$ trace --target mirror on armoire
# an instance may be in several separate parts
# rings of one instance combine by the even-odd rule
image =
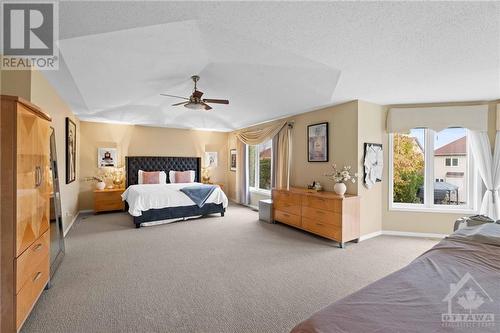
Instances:
[[[50,159],[51,161],[50,166],[52,174],[52,183],[51,181],[52,188],[50,200],[50,277],[53,277],[61,262],[64,256],[65,251],[63,230],[62,217],[62,213],[60,195],[59,176],[57,159],[55,135],[54,128],[51,128],[50,145]]]

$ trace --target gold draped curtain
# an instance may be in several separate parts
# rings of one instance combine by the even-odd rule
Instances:
[[[236,136],[239,140],[248,145],[257,145],[261,143],[265,142],[273,138],[288,122],[284,121],[274,122],[274,123],[248,129],[244,129],[236,132]]]
[[[273,167],[274,187],[279,188],[289,188],[290,167],[291,153],[291,124],[287,121],[277,121],[272,123],[241,130],[236,132],[236,136],[242,144],[238,144],[239,154],[242,158],[238,161],[246,170],[246,150],[246,145],[257,145],[272,139],[277,141],[276,148],[274,152],[274,163]],[[240,172],[237,178],[240,186],[240,201],[242,203],[248,199],[246,195],[247,181],[248,175],[244,172]]]

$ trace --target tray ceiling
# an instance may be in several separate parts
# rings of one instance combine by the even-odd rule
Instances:
[[[403,3],[302,2],[262,3],[236,2],[60,2],[60,47],[62,58],[61,71],[44,73],[81,119],[161,126],[229,130],[358,98],[381,104],[413,103],[491,99],[500,98],[500,5],[494,2],[466,3],[407,2]],[[229,98],[230,106],[218,105],[210,113],[169,106],[179,100],[158,96],[163,92],[187,97],[193,88],[189,77],[194,74],[200,75],[199,89],[209,98]]]

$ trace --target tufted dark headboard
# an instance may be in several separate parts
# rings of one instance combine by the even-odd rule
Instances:
[[[195,170],[195,182],[199,182],[201,178],[201,157],[173,157],[151,156],[128,156],[125,158],[126,170],[126,177],[127,181],[126,186],[138,184],[138,170],[149,171],[165,171],[167,175],[167,183],[170,183],[169,176],[169,171],[173,170],[176,171],[180,171]]]

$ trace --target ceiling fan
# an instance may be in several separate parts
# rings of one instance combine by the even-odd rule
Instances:
[[[212,109],[212,107],[206,103],[229,104],[229,100],[217,99],[202,99],[203,92],[197,90],[197,83],[201,77],[194,75],[190,77],[194,83],[194,90],[192,94],[189,98],[174,95],[164,94],[159,95],[178,98],[180,98],[188,101],[181,102],[171,105],[174,106],[182,105],[187,108],[199,110],[204,109],[208,111]]]

